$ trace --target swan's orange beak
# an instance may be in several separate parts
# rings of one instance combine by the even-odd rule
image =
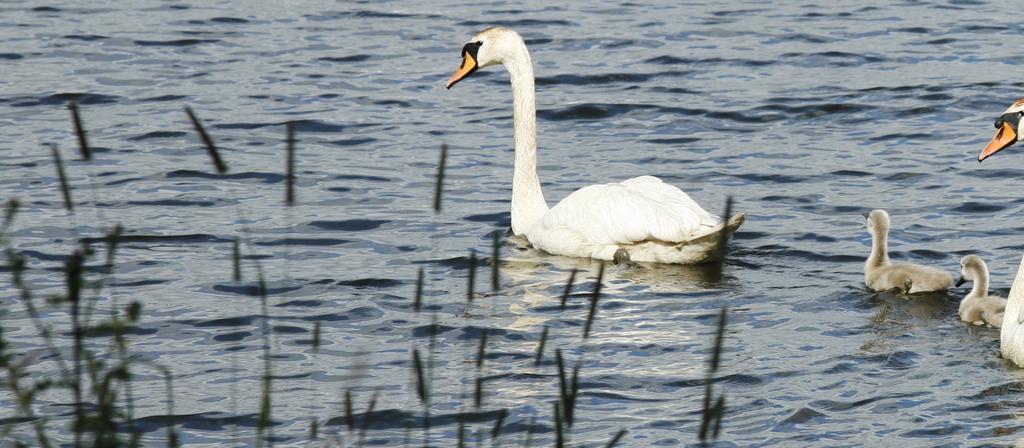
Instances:
[[[992,155],[1012,145],[1017,141],[1017,135],[1010,125],[1010,124],[1004,121],[989,144],[978,157],[978,161],[980,162]]]
[[[463,51],[463,61],[460,67],[447,81],[446,88],[449,89],[461,80],[473,73],[478,68],[477,63],[472,54],[467,51]]]

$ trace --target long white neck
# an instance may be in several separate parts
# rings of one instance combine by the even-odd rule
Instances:
[[[974,277],[972,289],[968,296],[971,297],[976,297],[985,296],[988,294],[989,280],[989,273],[986,265],[982,265],[974,268],[973,278]]]
[[[513,95],[515,155],[512,198],[511,203],[511,217],[512,229],[515,234],[523,234],[549,210],[543,195],[537,171],[537,147],[535,85],[532,61],[524,44],[511,58],[507,58],[504,64],[510,75]]]
[[[872,251],[866,262],[866,266],[871,268],[888,265],[889,263],[889,259],[887,251],[887,229],[880,228],[873,232],[873,236]]]

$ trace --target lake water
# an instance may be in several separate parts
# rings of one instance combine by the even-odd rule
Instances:
[[[18,198],[23,206],[10,231],[10,244],[28,259],[25,277],[60,348],[71,347],[66,306],[45,307],[40,301],[63,292],[62,263],[80,239],[102,237],[118,222],[126,228],[112,275],[101,274],[102,255],[91,260],[87,278],[107,282],[96,296],[99,316],[134,299],[143,303],[141,323],[130,332],[135,422],[147,444],[162,444],[172,423],[188,446],[252,445],[264,366],[262,317],[269,317],[273,358],[273,440],[279,445],[358,445],[345,425],[344,391],[351,391],[358,425],[373,399],[365,444],[455,446],[458,420],[486,443],[501,409],[508,409],[499,443],[517,447],[529,432],[536,446],[553,441],[552,405],[559,393],[553,350],[561,348],[570,367],[581,361],[575,422],[568,436],[576,446],[603,446],[620,428],[628,431],[618,446],[677,446],[696,443],[708,358],[721,305],[731,308],[715,394],[725,394],[727,407],[718,443],[724,446],[1006,446],[1020,437],[1024,374],[998,357],[998,331],[959,323],[955,303],[968,289],[912,300],[864,290],[862,264],[871,244],[861,214],[877,207],[891,212],[891,256],[955,271],[961,256],[977,252],[991,268],[993,289],[1005,295],[1024,250],[1020,156],[1014,148],[980,165],[974,159],[993,133],[992,120],[1019,95],[1021,25],[1004,2],[970,0],[813,3],[790,1],[606,3],[552,7],[548,2],[127,2],[0,3],[0,114],[3,198]],[[503,247],[500,290],[492,292],[489,267],[481,260],[475,301],[466,304],[469,249],[489,258],[492,231],[508,229],[512,168],[511,93],[503,69],[484,69],[447,92],[443,83],[459,64],[462,44],[484,26],[509,25],[528,39],[537,77],[540,177],[551,204],[581,186],[651,173],[680,187],[717,214],[730,194],[746,217],[720,274],[705,268],[670,266],[609,266],[590,338],[581,340],[598,266],[590,261],[545,255],[513,244]],[[6,273],[0,288],[4,336],[32,374],[24,381],[62,377]],[[55,388],[35,398],[53,439],[70,441],[71,396]],[[297,204],[284,207],[284,122],[297,122]],[[412,364],[414,347],[431,360],[431,429],[425,435]],[[188,104],[205,123],[230,171],[217,176],[183,109]],[[5,386],[0,402],[8,439],[32,441],[32,429]],[[81,162],[65,102],[77,98],[95,155],[91,163]],[[61,145],[75,210],[65,212],[48,143]],[[431,209],[440,147],[450,145],[442,212]],[[172,370],[175,401],[169,416],[163,379],[148,361]],[[232,280],[232,240],[242,238],[243,281]],[[269,312],[264,316],[256,289],[257,263],[267,279]],[[417,270],[425,268],[424,311],[413,310]],[[558,304],[570,270],[581,270],[565,311]],[[542,329],[549,329],[543,363],[533,364]],[[477,350],[481,333],[488,333],[486,361],[478,371]],[[108,353],[110,339],[89,338],[94,353]],[[477,377],[485,379],[481,407],[472,402]],[[318,441],[308,442],[311,420],[319,422]],[[312,346],[315,323],[321,323],[320,347]],[[440,328],[431,345],[431,320]]]

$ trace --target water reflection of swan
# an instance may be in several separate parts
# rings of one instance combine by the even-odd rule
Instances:
[[[447,82],[448,89],[483,66],[503,64],[510,73],[513,97],[515,154],[511,215],[513,233],[527,237],[531,244],[552,254],[608,260],[689,264],[711,261],[719,256],[718,244],[720,232],[732,233],[743,223],[743,214],[736,214],[725,223],[706,211],[684,192],[651,176],[640,176],[622,182],[588,186],[573,192],[550,210],[544,198],[537,173],[536,116],[533,66],[526,45],[519,34],[507,28],[495,27],[480,32],[463,47],[463,63]]]
[[[735,277],[723,273],[721,264],[681,265],[646,263],[628,263],[618,264],[606,263],[603,281],[603,291],[610,292],[625,290],[636,285],[641,285],[654,292],[688,292],[720,289],[735,282]],[[502,261],[502,274],[523,285],[537,288],[558,290],[555,286],[565,284],[571,271],[577,269],[576,284],[591,281],[597,276],[601,262],[593,259],[553,256],[530,246],[524,237],[515,234],[507,240],[507,252]]]

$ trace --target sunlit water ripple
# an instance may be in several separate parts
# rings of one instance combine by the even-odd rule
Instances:
[[[321,422],[321,437],[345,436],[344,390],[352,390],[357,414],[376,396],[367,443],[397,444],[424,421],[411,370],[413,347],[433,354],[431,445],[453,447],[460,418],[486,437],[502,409],[509,409],[503,432],[511,445],[525,436],[532,418],[538,445],[552,439],[552,402],[559,396],[553,351],[562,348],[570,365],[582,359],[573,443],[597,447],[625,428],[624,446],[674,446],[696,442],[706,366],[720,305],[732,309],[716,391],[727,397],[720,442],[736,446],[915,446],[1004,444],[1017,439],[1023,375],[998,358],[998,331],[961,325],[952,295],[912,300],[867,293],[861,263],[870,246],[860,213],[885,207],[893,218],[892,256],[955,270],[962,255],[976,252],[989,262],[996,291],[1005,294],[1022,252],[1019,155],[1010,152],[980,166],[973,159],[990,136],[992,120],[1018,92],[1020,24],[997,2],[951,0],[824,6],[796,1],[605,3],[569,7],[497,3],[303,2],[176,3],[0,5],[0,120],[4,198],[20,198],[23,208],[11,231],[13,244],[28,260],[27,280],[38,298],[62,292],[61,264],[80,238],[101,238],[116,222],[128,229],[98,309],[142,301],[142,323],[130,333],[132,354],[172,369],[175,413],[168,416],[162,376],[142,363],[134,373],[135,421],[149,443],[164,441],[166,425],[177,424],[186,445],[249,444],[256,424],[263,361],[255,262],[267,276],[273,359],[273,434],[279,444],[303,444],[312,418]],[[590,339],[580,340],[598,265],[507,245],[500,292],[491,292],[487,261],[491,231],[508,229],[512,155],[510,90],[503,70],[483,70],[449,92],[442,83],[459,62],[459,48],[473,33],[492,24],[510,25],[526,37],[536,66],[541,176],[550,203],[587,184],[651,173],[679,186],[716,213],[729,193],[747,216],[721,275],[700,267],[610,266]],[[22,356],[43,356],[45,347],[10,281],[0,284],[4,336]],[[284,208],[284,127],[293,120],[298,134],[298,204]],[[231,170],[216,176],[182,109],[187,103],[205,120]],[[36,399],[57,439],[69,441],[70,396],[53,390]],[[66,102],[78,100],[96,153],[92,163],[78,161]],[[63,149],[76,209],[65,213],[46,142]],[[443,212],[432,213],[434,178],[441,143],[450,145]],[[14,437],[31,440],[31,424],[13,417],[14,399],[5,388],[0,401]],[[469,248],[480,254],[476,301],[465,303]],[[232,281],[231,249],[238,236],[247,255],[243,282]],[[64,308],[45,312],[63,347],[71,343]],[[425,311],[416,314],[412,305],[418,267],[426,268]],[[557,305],[570,270],[582,270],[566,311]],[[53,358],[42,358],[32,368],[43,379],[60,375]],[[544,362],[534,367],[534,352],[543,327],[550,332]],[[481,372],[474,365],[481,332],[488,332],[488,354]],[[483,407],[471,405],[476,377],[486,379]],[[321,347],[314,351],[311,330],[322,324]],[[430,349],[432,315],[441,329]],[[107,338],[92,338],[95,350],[105,350]],[[102,276],[98,257],[89,276]]]

